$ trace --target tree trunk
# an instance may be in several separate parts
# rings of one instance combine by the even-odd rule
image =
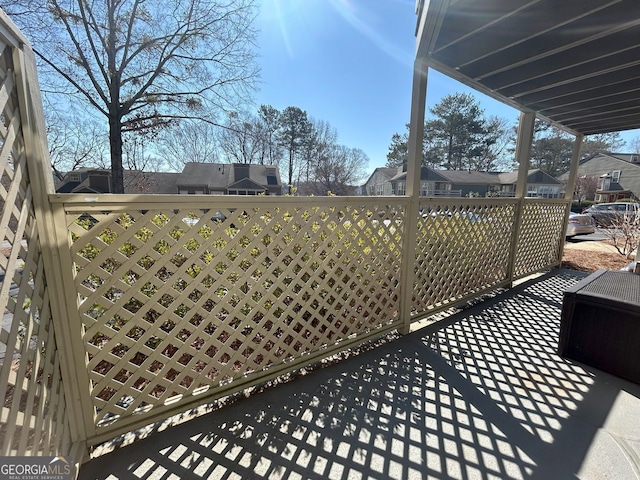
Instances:
[[[121,82],[120,73],[117,68],[117,51],[118,53],[116,34],[117,29],[116,12],[116,2],[107,2],[108,6],[108,20],[109,28],[106,52],[107,56],[108,72],[110,73],[109,86],[109,97],[108,112],[111,165],[112,185],[112,193],[119,194],[124,194],[124,187],[122,155],[122,113],[120,110],[120,91],[122,86]]]
[[[289,162],[288,183],[288,193],[292,195],[293,189],[293,168],[294,164],[293,159],[294,157],[293,146],[290,147],[289,158]]]
[[[115,114],[109,120],[109,130],[110,150],[111,162],[112,184],[112,193],[120,194],[124,194],[124,181],[122,157],[122,132],[121,123]]]

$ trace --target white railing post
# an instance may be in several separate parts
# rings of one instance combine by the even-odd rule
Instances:
[[[515,272],[515,264],[519,238],[521,231],[522,218],[524,207],[524,199],[527,188],[527,181],[533,138],[535,120],[536,116],[534,112],[520,113],[516,144],[516,159],[518,162],[518,174],[516,186],[515,196],[518,200],[514,214],[515,215],[513,233],[511,241],[511,250],[509,258],[509,286],[513,284]]]
[[[405,216],[405,225],[402,254],[401,288],[400,317],[403,323],[401,333],[405,334],[410,332],[413,292],[416,239],[418,228],[419,200],[424,130],[424,122],[426,102],[428,71],[428,65],[425,59],[417,58],[414,65],[411,112],[408,147],[407,175],[406,194],[410,198]]]
[[[580,134],[575,136],[575,138],[570,167],[568,180],[567,181],[564,198],[569,201],[569,202],[565,216],[565,222],[562,234],[562,239],[566,238],[566,232],[568,225],[568,219],[571,209],[575,188],[577,178],[578,166],[580,158],[581,148],[584,135]],[[561,242],[560,249],[560,259],[562,259],[564,248],[564,241]]]

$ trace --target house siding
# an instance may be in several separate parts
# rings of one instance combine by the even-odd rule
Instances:
[[[579,164],[578,171],[578,177],[583,176],[590,176],[599,178],[603,175],[607,174],[611,174],[616,171],[620,171],[620,176],[618,184],[621,191],[627,190],[631,192],[636,198],[640,198],[640,163],[635,164],[621,158],[631,159],[631,155],[620,155],[620,159],[616,154],[599,154],[584,160]],[[568,172],[559,177],[559,179],[566,182],[568,177]]]
[[[490,195],[513,196],[517,179],[517,172],[500,173],[494,172],[476,172],[436,170],[423,166],[421,169],[420,196],[425,197],[450,196],[460,197],[473,196],[485,197]],[[406,195],[406,172],[400,171],[390,178],[389,169],[376,169],[363,188],[363,195]],[[562,185],[560,181],[539,170],[531,170],[528,175],[527,190],[528,196],[550,198],[560,198],[562,191]]]

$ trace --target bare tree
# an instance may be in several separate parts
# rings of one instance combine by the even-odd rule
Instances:
[[[532,168],[537,168],[554,177],[568,170],[573,152],[574,138],[554,125],[553,127],[537,120],[536,126],[538,126],[533,144],[530,164]]]
[[[611,132],[609,133],[597,134],[586,136],[581,147],[581,153],[583,157],[590,157],[599,153],[614,152],[619,151],[625,144],[621,137],[619,132]]]
[[[576,179],[576,182],[574,192],[574,197],[580,204],[584,201],[589,199],[593,199],[597,190],[598,186],[598,178],[596,177],[583,175]]]
[[[160,170],[163,162],[148,145],[148,139],[144,136],[130,134],[124,137],[123,142],[123,162],[127,169],[142,172],[156,171]]]
[[[337,131],[328,122],[321,120],[309,119],[309,133],[302,143],[300,150],[300,168],[298,172],[298,184],[302,183],[307,184],[314,180],[316,168],[332,153],[332,149],[336,146],[338,137]]]
[[[174,122],[170,127],[160,132],[157,144],[158,154],[168,168],[175,171],[182,171],[186,163],[191,162],[205,163],[210,162],[214,163],[219,161],[219,155],[217,141],[217,127],[207,122],[189,119],[185,119],[178,122]]]
[[[100,140],[104,135],[104,131],[95,121],[76,115],[72,112],[51,107],[47,109],[47,133],[51,164],[54,175],[61,180],[69,171],[85,167],[102,165],[107,155],[106,144]]]
[[[111,165],[115,193],[123,193],[123,135],[128,132],[155,133],[176,118],[209,118],[213,111],[236,108],[236,100],[245,97],[257,76],[252,48],[256,32],[250,28],[255,15],[254,0],[107,0],[100,2],[85,0],[48,0],[47,7],[17,16],[16,21],[30,33],[35,52],[53,76],[44,77],[52,81],[48,89],[66,88],[66,92],[77,96],[106,118],[108,124]],[[7,6],[9,15],[29,0],[17,0]],[[53,84],[55,79],[62,80],[57,86]]]
[[[225,128],[219,130],[218,136],[218,140],[220,147],[228,162],[233,163],[243,163],[247,164],[258,163],[261,157],[260,124],[257,118],[251,115],[231,112],[225,125]]]
[[[329,148],[328,154],[320,158],[314,173],[315,177],[314,182],[315,194],[322,195],[332,194],[339,195],[355,195],[355,185],[360,185],[365,175],[365,171],[368,164],[369,158],[362,150],[355,148],[351,148],[341,145],[334,145]]]
[[[615,249],[622,255],[629,259],[632,252],[638,248],[638,240],[640,236],[640,212],[630,213],[624,213],[616,212],[615,216],[606,226],[602,231],[607,235]]]
[[[43,9],[42,0],[12,0],[8,1],[2,0],[0,3],[0,9],[1,9],[11,16],[14,22],[20,22],[20,19],[24,17],[32,17],[34,14]]]
[[[261,152],[260,163],[271,165],[278,165],[282,156],[282,149],[277,140],[278,135],[278,131],[280,127],[280,112],[275,108],[270,105],[261,105],[258,110],[258,117],[260,126],[259,131],[261,146]]]
[[[490,116],[485,122],[485,134],[484,139],[485,147],[480,150],[480,154],[475,160],[471,162],[474,170],[481,171],[508,171],[512,170],[514,166],[513,155],[511,155],[514,143],[511,134],[511,130],[509,127],[509,121],[503,118],[495,116]]]

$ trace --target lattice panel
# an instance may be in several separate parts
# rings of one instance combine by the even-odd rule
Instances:
[[[0,231],[2,235],[2,248],[0,258],[0,304],[3,314],[0,332],[0,397],[2,401],[0,420],[0,455],[46,455],[69,454],[70,441],[65,400],[53,327],[38,228],[35,218],[28,164],[22,132],[30,127],[21,123],[16,85],[19,80],[14,77],[12,61],[12,49],[0,42],[0,176]]]
[[[487,290],[507,279],[511,237],[513,229],[515,206],[515,202],[471,202],[463,204],[446,201],[440,202],[435,201],[422,204],[422,212],[418,220],[418,231],[416,245],[416,256],[413,304],[413,315],[420,315],[474,294]]]
[[[517,250],[515,259],[514,276],[518,278],[550,267],[561,261],[560,252],[564,239],[562,238],[567,209],[569,208],[568,202],[552,202],[540,200],[525,200],[523,207],[522,220],[519,236],[517,242]]]
[[[388,207],[298,207],[294,199],[283,199],[278,206],[229,208],[158,210],[134,210],[68,215],[72,258],[75,265],[75,281],[80,297],[80,308],[98,426],[105,426],[122,418],[216,388],[252,374],[258,376],[268,367],[292,361],[336,344],[340,341],[391,324],[398,319],[398,293],[403,221],[402,212]]]

